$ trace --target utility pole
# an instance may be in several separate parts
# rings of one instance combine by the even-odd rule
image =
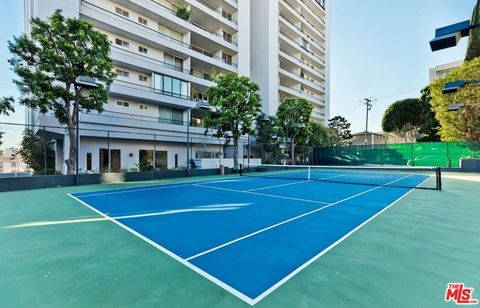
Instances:
[[[368,129],[369,111],[372,109],[373,105],[372,103],[375,101],[373,98],[366,98],[361,101],[366,107],[366,120],[365,139],[365,147],[369,146],[368,145]]]

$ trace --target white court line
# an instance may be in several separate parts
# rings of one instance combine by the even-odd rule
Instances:
[[[255,191],[268,189],[273,188],[286,186],[293,185],[302,184],[306,183],[311,182],[310,180],[306,180],[304,181],[296,182],[284,184],[275,185],[271,186],[264,187],[253,189],[242,191],[245,192],[251,192]]]
[[[309,203],[322,204],[329,204],[331,203],[325,202],[298,198],[282,196],[277,195],[267,194],[255,192],[245,191],[230,189],[211,186],[197,184],[193,184],[193,186],[211,189],[224,191],[240,193],[247,194],[263,196],[281,199],[300,201]]]
[[[199,268],[162,246],[145,236],[141,234],[120,222],[112,218],[100,211],[91,206],[85,202],[70,194],[66,194],[80,203],[101,216],[117,225],[131,233],[164,253],[185,266],[204,277],[243,301],[252,306],[254,305],[254,300],[240,292],[234,288]]]
[[[427,178],[427,179],[413,188],[407,192],[402,196],[371,217],[349,232],[328,247],[323,250],[318,254],[293,271],[254,299],[252,304],[254,305],[270,294],[289,280],[301,271],[317,260],[319,258],[335,247],[368,223],[380,215],[391,207],[411,193],[416,188],[422,185],[431,178]]]
[[[215,247],[187,258],[185,260],[190,261],[194,259],[215,251],[243,240],[277,227],[291,222],[310,215],[323,210],[339,204],[357,197],[384,187],[384,186],[380,186],[358,193],[354,195],[316,209],[308,212],[283,221],[270,226],[249,234]],[[412,175],[408,175],[398,179],[385,184],[385,186],[394,183]]]

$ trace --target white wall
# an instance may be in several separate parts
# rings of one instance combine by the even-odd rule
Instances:
[[[269,115],[275,115],[279,104],[279,95],[278,91],[279,79],[278,71],[279,63],[278,52],[279,54],[279,43],[278,39],[279,27],[279,0],[253,0],[250,7],[251,9],[251,78],[260,85],[260,93],[262,97],[262,104],[263,112]]]
[[[250,17],[251,17],[250,10],[250,0],[242,0],[238,2],[238,35],[238,61],[238,74],[244,76],[250,77],[251,74],[250,69],[250,60],[251,62],[250,51],[251,46],[250,37],[251,28]],[[257,1],[259,0],[252,0]]]

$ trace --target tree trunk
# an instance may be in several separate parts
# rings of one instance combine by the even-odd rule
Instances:
[[[234,142],[234,152],[233,156],[234,160],[234,166],[235,168],[238,167],[238,138],[236,137],[233,138]]]
[[[294,134],[292,135],[291,144],[291,164],[294,165],[295,165],[295,139],[296,135]]]
[[[75,128],[71,127],[68,128],[70,145],[69,150],[69,158],[65,160],[65,162],[67,166],[67,175],[71,175],[75,174],[76,166],[76,152],[77,148],[76,141],[76,133]]]

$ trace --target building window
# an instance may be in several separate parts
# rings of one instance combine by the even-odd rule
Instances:
[[[116,7],[115,10],[116,13],[123,16],[128,18],[129,16],[129,12],[119,7]]]
[[[121,40],[123,39],[116,38],[115,41],[116,44],[123,47],[127,47],[128,49],[129,45],[129,42],[127,41]]]
[[[222,10],[222,16],[227,19],[230,20],[232,20],[232,14],[226,11]]]
[[[139,52],[145,54],[149,53],[148,52],[148,49],[144,47],[140,46],[139,47]]]
[[[140,149],[139,152],[139,171],[152,171],[155,165],[155,170],[166,170],[168,167],[167,160],[168,154],[167,156],[167,151],[155,151],[155,156],[153,150],[144,150]],[[155,160],[155,164],[154,163]]]
[[[86,153],[86,169],[87,171],[91,171],[92,169],[92,153]]]
[[[227,52],[222,51],[222,58],[223,62],[231,65],[232,63],[232,55],[225,53]]]
[[[140,104],[139,107],[140,110],[148,110],[148,106],[143,104]]]
[[[183,125],[183,110],[169,107],[159,106],[159,122],[162,123],[178,125]]]
[[[146,82],[148,81],[148,76],[140,75],[139,76],[139,81]]]
[[[223,31],[223,36],[224,40],[229,41],[227,42],[232,42],[232,35],[229,33],[225,31]]]
[[[145,25],[145,27],[148,23],[147,19],[143,18],[139,16],[138,18],[138,22],[141,24]]]
[[[123,101],[117,100],[116,103],[117,106],[121,107],[128,108],[130,107],[130,103],[126,101]]]
[[[120,77],[127,77],[128,79],[129,75],[129,72],[121,69],[116,69],[116,75]]]
[[[183,71],[183,59],[179,58],[169,54],[165,54],[164,57],[164,61],[167,67],[179,71]]]
[[[158,74],[154,74],[154,86],[155,92],[187,99],[189,98],[190,88],[190,83],[185,81],[168,76]]]

